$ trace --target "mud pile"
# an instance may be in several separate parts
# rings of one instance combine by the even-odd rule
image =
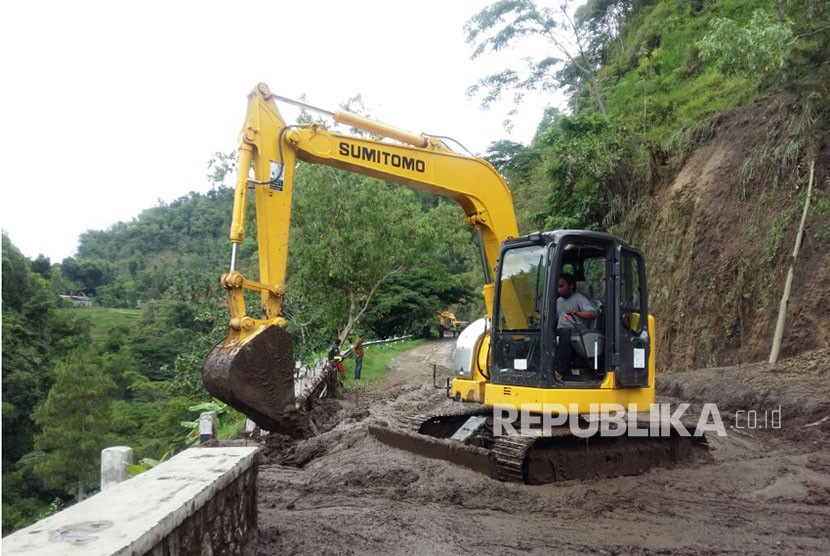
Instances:
[[[452,353],[452,341],[434,341],[399,357],[382,381],[364,389],[344,392],[342,399],[330,402],[316,426],[325,431],[307,440],[269,437],[259,477],[259,530],[244,552],[249,555],[284,554],[627,554],[632,553],[739,554],[772,552],[824,554],[830,538],[830,424],[826,383],[830,352],[816,352],[772,368],[734,367],[667,376],[663,395],[691,395],[693,402],[725,403],[722,412],[728,435],[710,438],[712,462],[682,468],[654,470],[643,475],[538,486],[500,483],[466,469],[387,447],[368,435],[367,425],[390,419],[397,414],[440,410],[448,401],[441,390],[432,389],[430,361],[446,364]],[[775,395],[788,399],[780,429],[735,428],[735,411],[776,407]],[[748,388],[753,393],[742,399],[737,392]],[[811,408],[797,414],[792,407]]]

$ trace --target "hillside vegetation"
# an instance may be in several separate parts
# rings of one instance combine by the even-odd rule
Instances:
[[[584,56],[560,67],[555,83],[570,88],[572,114],[550,112],[528,148],[505,142],[494,144],[490,158],[509,177],[524,232],[540,229],[583,228],[612,231],[643,249],[647,255],[652,309],[658,321],[658,368],[675,370],[759,360],[768,356],[778,305],[804,202],[810,165],[815,160],[815,184],[789,316],[790,327],[781,354],[790,355],[830,344],[830,314],[826,310],[830,286],[830,157],[827,138],[830,127],[830,8],[825,1],[621,1],[591,0],[577,10],[575,20],[583,32]],[[525,1],[502,1],[475,19],[479,29],[489,20],[497,31],[510,20],[535,22],[531,34],[557,16]],[[586,73],[577,66],[592,68],[603,103],[598,105]],[[489,79],[481,83],[505,92],[510,80]]]
[[[778,301],[804,200],[809,166],[815,160],[815,183],[782,356],[830,345],[830,156],[828,152],[830,60],[830,6],[820,0],[589,0],[569,16],[528,0],[500,0],[471,18],[465,32],[480,57],[531,35],[544,36],[553,27],[574,31],[582,50],[541,52],[525,71],[517,65],[471,86],[471,93],[484,101],[533,88],[564,88],[569,94],[569,112],[547,112],[531,145],[495,142],[487,155],[511,185],[522,232],[570,227],[612,231],[644,250],[648,263],[652,309],[658,321],[658,368],[673,371],[764,359],[768,353]],[[82,235],[76,255],[58,263],[41,256],[29,261],[3,235],[3,533],[8,533],[96,488],[97,450],[115,444],[132,445],[138,458],[159,458],[185,446],[188,430],[182,426],[208,398],[199,381],[202,358],[227,329],[227,301],[217,281],[229,262],[228,232],[233,191],[224,185],[226,175],[235,171],[235,155],[218,155],[208,164],[215,188],[145,210],[134,220]],[[452,308],[460,318],[475,318],[482,310],[477,291],[482,281],[476,248],[457,205],[332,168],[300,165],[297,172],[286,308],[298,355],[311,359],[336,338],[356,330],[374,337],[420,331],[441,309]],[[254,210],[249,206],[245,241],[240,247],[241,271],[257,276]],[[59,307],[56,295],[83,292],[95,299],[94,310]],[[94,414],[94,427],[78,427],[76,418]]]

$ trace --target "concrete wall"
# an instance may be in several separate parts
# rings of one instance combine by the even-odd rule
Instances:
[[[149,554],[155,556],[241,554],[244,544],[257,525],[257,467],[258,453],[256,448],[191,448],[145,473],[114,486],[33,525],[2,539],[2,555],[51,556],[55,554],[112,556]]]

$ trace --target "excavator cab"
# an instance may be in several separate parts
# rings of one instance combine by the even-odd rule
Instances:
[[[493,323],[491,334],[492,365],[491,384],[550,389],[563,388],[600,388],[613,373],[617,388],[640,388],[649,386],[650,337],[647,322],[647,289],[642,255],[618,238],[605,233],[566,230],[534,234],[505,242],[502,248],[496,282]],[[586,297],[596,315],[595,319],[575,321],[570,336],[568,372],[560,380],[555,377],[554,366],[558,351],[567,347],[557,344],[557,329],[560,316],[557,307],[559,278],[567,273],[575,278],[579,294]]]
[[[492,318],[474,322],[459,338],[454,377],[447,393],[455,400],[478,403],[457,405],[435,416],[416,416],[385,426],[370,427],[372,434],[388,444],[457,463],[501,480],[531,484],[641,473],[653,467],[705,460],[707,455],[703,437],[671,431],[662,417],[649,414],[654,398],[654,318],[648,315],[646,277],[642,254],[614,235],[590,231],[562,230],[509,239],[502,243],[495,275]],[[575,327],[566,346],[557,330],[559,326],[559,279],[567,273],[573,277],[587,312],[596,316]],[[625,410],[630,423],[667,431],[671,434],[644,438],[637,434],[630,437],[604,436],[597,431],[614,428],[610,412]],[[559,379],[554,371],[560,353],[569,353],[568,368]],[[501,425],[506,417],[514,428],[513,434],[505,433]]]

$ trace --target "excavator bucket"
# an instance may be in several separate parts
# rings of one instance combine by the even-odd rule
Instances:
[[[264,429],[294,436],[302,435],[303,430],[295,404],[294,375],[294,364],[291,335],[280,326],[268,325],[248,336],[242,342],[230,337],[216,344],[205,359],[202,374],[203,384],[211,395],[243,413]]]

